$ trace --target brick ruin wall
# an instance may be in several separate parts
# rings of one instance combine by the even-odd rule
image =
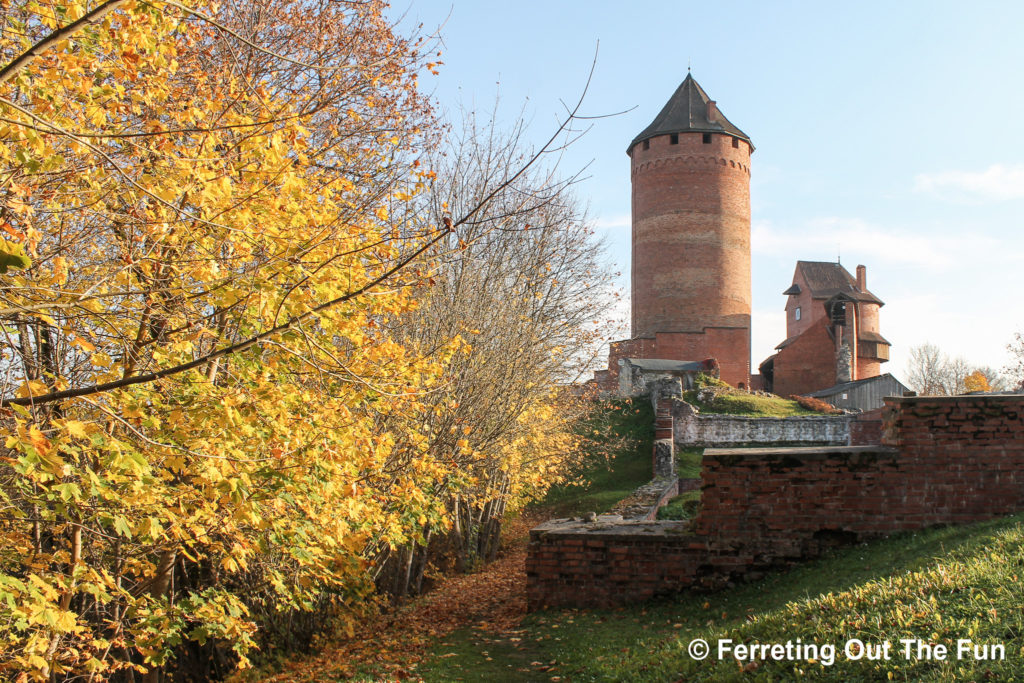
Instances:
[[[749,449],[707,449],[702,462],[702,510],[692,524],[684,522],[549,522],[532,530],[526,571],[529,608],[548,606],[607,606],[643,600],[690,587],[714,588],[813,556],[826,546],[937,525],[965,523],[1006,515],[1024,509],[1024,395],[939,398],[909,397],[886,399],[882,429],[884,444],[876,446]]]
[[[781,396],[807,394],[823,387],[830,387],[837,384],[836,361],[834,342],[828,332],[828,318],[822,317],[787,346],[778,351],[774,359],[774,378],[772,391]]]

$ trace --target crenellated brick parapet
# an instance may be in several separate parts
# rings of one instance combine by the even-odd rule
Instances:
[[[749,176],[751,170],[744,162],[717,156],[699,155],[685,155],[687,156],[664,157],[643,161],[633,166],[631,173],[634,178],[647,171],[660,169],[668,166],[683,165],[695,166],[700,165],[720,166],[736,170]]]

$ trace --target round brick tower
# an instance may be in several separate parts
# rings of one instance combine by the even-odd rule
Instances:
[[[654,340],[644,344],[645,356],[679,360],[718,359],[722,378],[734,385],[748,386],[750,369],[750,330],[751,296],[749,162],[753,147],[748,136],[726,119],[689,73],[657,117],[630,145],[632,193],[632,337],[636,340]]]

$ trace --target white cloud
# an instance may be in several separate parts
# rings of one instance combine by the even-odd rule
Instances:
[[[930,193],[943,198],[952,199],[1010,200],[1024,198],[1024,164],[1007,165],[995,164],[981,172],[962,171],[950,171],[918,174],[915,178],[914,191]]]
[[[614,230],[631,228],[631,218],[630,214],[620,214],[614,216],[598,218],[594,223],[595,229],[608,230]]]
[[[765,221],[756,221],[752,227],[752,252],[756,259],[759,255],[788,256],[805,259],[831,260],[841,254],[849,261],[872,262],[886,262],[891,264],[940,270],[963,262],[965,258],[973,257],[987,263],[1011,256],[1000,242],[992,237],[964,232],[954,235],[923,234],[872,224],[857,218],[821,217],[809,221],[799,229],[784,231]]]
[[[1019,275],[1018,264],[1024,261],[1024,244],[1015,231],[1003,237],[967,224],[954,232],[936,225],[914,231],[907,227],[871,223],[862,219],[831,216],[804,221],[784,227],[769,221],[756,221],[752,226],[752,254],[754,265],[754,364],[760,363],[785,336],[783,306],[784,298],[775,294],[788,285],[796,259],[834,261],[840,244],[843,262],[851,271],[854,264],[863,263],[868,267],[868,286],[887,304],[881,314],[881,331],[893,344],[891,361],[884,368],[902,378],[910,347],[929,340],[953,355],[963,355],[973,363],[1000,367],[1006,364],[1004,347],[1012,337],[1013,325],[1021,326],[1021,317],[1007,311],[1004,297],[978,296],[978,291],[1001,292],[1016,291]]]

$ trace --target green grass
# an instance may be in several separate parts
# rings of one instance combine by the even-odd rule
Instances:
[[[701,490],[693,490],[685,492],[670,499],[665,505],[658,509],[657,518],[660,520],[685,520],[695,518],[697,513],[701,498]]]
[[[553,516],[570,516],[590,511],[605,512],[652,478],[653,410],[649,401],[644,400],[635,402],[618,400],[606,402],[587,429],[596,429],[606,436],[605,442],[616,445],[609,453],[590,453],[589,466],[580,474],[586,484],[553,487],[538,505],[550,509]]]
[[[717,395],[710,402],[701,402],[697,400],[697,391],[689,391],[684,393],[684,399],[696,407],[702,414],[725,414],[758,417],[786,417],[821,414],[802,407],[795,400],[751,394],[740,390],[725,390],[725,392]]]
[[[700,478],[701,470],[701,464],[704,448],[702,447],[694,447],[696,448],[679,449],[676,453],[677,472],[680,479],[693,479]]]
[[[933,529],[841,549],[787,572],[773,574],[761,581],[710,594],[688,592],[657,602],[615,610],[561,610],[529,614],[517,633],[493,635],[478,631],[460,631],[439,642],[417,672],[427,681],[548,681],[557,676],[563,681],[774,681],[800,678],[853,681],[899,680],[904,681],[1024,681],[1024,515],[970,526]],[[837,646],[837,661],[830,667],[818,662],[762,661],[745,674],[733,659],[696,661],[687,654],[688,643],[698,637],[714,644],[722,637],[738,643],[784,643],[788,640]],[[890,661],[848,661],[842,652],[845,643],[854,637],[875,645],[888,640],[892,645]],[[976,644],[1004,644],[1005,661],[956,660],[956,639],[969,638]],[[917,638],[950,647],[947,662],[903,658],[901,638]]]
[[[773,396],[763,396],[749,393],[743,390],[737,389],[719,379],[700,373],[696,377],[694,390],[684,392],[684,400],[697,407],[700,412],[708,414],[725,414],[756,417],[786,417],[821,414],[802,406],[794,400]],[[699,390],[705,387],[715,387],[715,396],[709,401],[698,401]]]

